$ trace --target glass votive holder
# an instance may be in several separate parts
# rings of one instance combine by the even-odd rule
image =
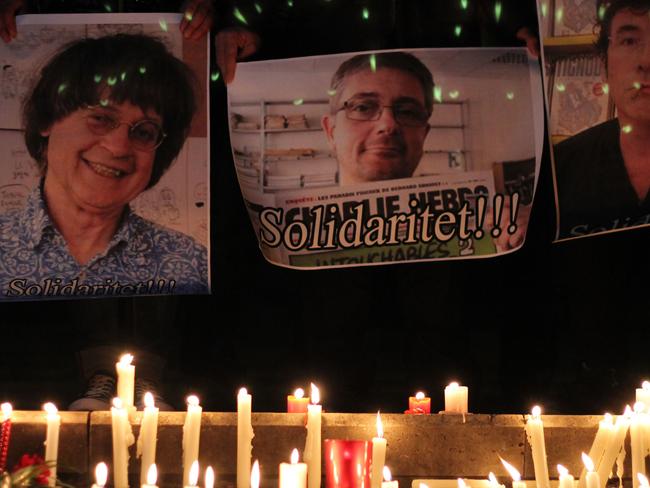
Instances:
[[[372,442],[363,440],[350,440],[326,439],[324,456],[325,460],[325,468],[326,488],[370,488],[370,473],[372,457]]]

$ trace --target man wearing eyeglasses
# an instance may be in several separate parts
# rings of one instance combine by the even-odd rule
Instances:
[[[618,117],[587,130],[556,146],[556,171],[560,225],[560,237],[573,237],[643,225],[650,223],[650,199],[648,195],[650,187],[650,0],[614,0],[602,6],[606,9],[599,24],[600,31],[596,46],[606,69],[606,80],[611,98],[616,106]]]
[[[433,78],[426,66],[413,55],[402,52],[390,52],[373,55],[358,55],[344,62],[333,76],[330,88],[330,113],[322,117],[322,126],[339,163],[339,181],[342,185],[363,182],[411,177],[418,165],[423,153],[423,145],[430,128],[428,122],[433,106]]]
[[[186,235],[161,227],[138,216],[130,210],[129,203],[145,190],[154,186],[173,162],[183,145],[196,109],[193,75],[187,66],[168,52],[162,43],[147,36],[119,34],[95,39],[81,39],[56,54],[43,69],[24,106],[25,144],[44,176],[30,196],[24,209],[0,216],[0,292],[3,298],[56,297],[75,295],[96,296],[195,293],[207,292],[207,253],[205,248]]]

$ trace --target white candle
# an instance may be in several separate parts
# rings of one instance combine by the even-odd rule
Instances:
[[[145,482],[141,484],[141,488],[157,488],[156,481],[157,483],[157,468],[155,464],[151,464],[147,470]]]
[[[46,412],[46,419],[47,425],[45,445],[45,463],[52,463],[49,467],[50,473],[48,480],[48,486],[56,486],[56,467],[58,456],[59,435],[61,420],[61,418],[56,407],[53,403],[47,403],[42,407]]]
[[[189,471],[188,476],[188,480],[185,484],[185,488],[194,488],[198,485],[199,467],[198,460],[195,460],[192,464]]]
[[[255,460],[252,467],[250,475],[250,488],[259,488],[260,480],[260,473],[259,464],[258,460]]]
[[[380,415],[378,411],[376,421],[377,437],[372,438],[372,458],[371,481],[371,488],[382,488],[382,475],[385,462],[387,441],[383,437],[383,426]]]
[[[318,388],[312,383],[310,396],[312,404],[308,405],[307,433],[304,454],[304,458],[308,467],[308,488],[319,488],[321,483],[321,426],[322,406],[318,404],[320,400],[320,396]]]
[[[131,364],[133,360],[133,356],[130,354],[123,354],[116,366],[116,370],[118,379],[117,384],[117,396],[121,399],[123,406],[127,409],[134,406],[134,388],[135,366]]]
[[[214,487],[215,477],[214,471],[212,467],[208,466],[205,472],[204,479],[204,488],[212,488]]]
[[[597,470],[601,483],[606,484],[615,462],[619,454],[623,450],[625,440],[630,424],[632,412],[629,406],[627,406],[623,415],[617,416],[615,423],[615,429],[614,433],[609,440],[602,458]]]
[[[544,436],[543,423],[541,419],[541,407],[535,406],[532,410],[532,414],[527,420],[525,429],[528,441],[531,447],[534,466],[535,477],[538,488],[550,488],[550,485]]]
[[[603,420],[600,421],[598,430],[588,456],[594,464],[594,468],[596,469],[602,460],[606,447],[615,432],[615,429],[612,416],[608,413],[605,413]],[[586,488],[586,480],[587,470],[586,468],[582,470],[578,487],[581,488]]]
[[[290,459],[290,463],[281,463],[279,466],[279,488],[306,488],[307,472],[307,465],[304,463],[298,463],[299,455],[297,449],[293,449]]]
[[[523,481],[521,481],[521,476],[519,471],[510,464],[504,460],[500,458],[502,463],[506,469],[509,473],[513,480],[512,484],[512,488],[526,488],[526,483]]]
[[[499,483],[494,473],[490,472],[488,476],[488,479],[490,488],[505,488],[505,485]]]
[[[383,466],[383,476],[384,480],[381,485],[381,488],[399,488],[399,484],[397,480],[393,481],[392,476],[390,470],[387,466]]]
[[[250,484],[252,445],[252,440],[254,436],[251,419],[252,403],[252,396],[247,392],[246,388],[241,388],[238,393],[237,398],[237,488],[250,488]]]
[[[464,413],[468,413],[468,388],[465,386],[461,386],[456,382],[452,382],[444,389],[445,403],[445,412]]]
[[[183,454],[183,484],[187,487],[190,479],[190,471],[194,462],[198,462],[202,408],[199,404],[199,399],[194,395],[190,395],[187,399],[187,411],[183,428],[183,436],[182,440]],[[197,480],[198,478],[198,470],[197,472]]]
[[[559,488],[574,488],[574,478],[564,466],[557,464],[557,468],[559,475]]]
[[[144,396],[144,402],[145,406],[141,422],[140,430],[137,442],[137,457],[141,457],[141,472],[140,481],[142,485],[148,484],[148,475],[149,467],[155,465],[156,457],[157,434],[158,418],[159,409],[154,406],[154,400],[153,396],[150,392],[146,392]]]
[[[647,407],[641,402],[636,402],[634,406],[634,411],[632,415],[630,427],[630,434],[632,474],[633,488],[639,488],[640,482],[637,473],[645,475],[645,457],[646,453],[644,443],[644,435],[647,429],[646,427],[648,423],[647,416],[644,412]]]
[[[582,455],[582,459],[586,470],[588,471],[585,479],[586,481],[586,488],[600,488],[600,480],[597,472],[595,472],[595,468],[594,464],[592,460],[588,455],[583,452]]]
[[[115,488],[128,488],[128,464],[129,460],[128,447],[128,434],[129,430],[128,415],[127,411],[119,398],[114,398],[111,410],[112,424],[113,457],[114,485]]]
[[[636,388],[636,402],[641,402],[645,405],[647,410],[650,405],[650,381],[643,381],[641,388]]]
[[[92,486],[92,488],[104,488],[107,481],[108,474],[108,470],[107,465],[103,462],[101,462],[96,465],[95,474],[95,482]]]

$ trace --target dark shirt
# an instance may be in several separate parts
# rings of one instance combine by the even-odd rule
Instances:
[[[556,158],[558,201],[561,227],[560,238],[573,237],[641,225],[650,223],[650,198],[640,201],[628,177],[620,147],[620,129],[618,119],[613,119],[584,131],[557,145],[555,154]]]

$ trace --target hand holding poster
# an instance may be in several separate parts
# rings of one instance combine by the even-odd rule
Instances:
[[[518,248],[523,244],[541,151],[541,88],[538,68],[521,49],[470,49],[401,51],[340,55],[242,64],[229,91],[232,148],[241,188],[265,258],[277,264],[300,267],[315,267],[488,256]]]

